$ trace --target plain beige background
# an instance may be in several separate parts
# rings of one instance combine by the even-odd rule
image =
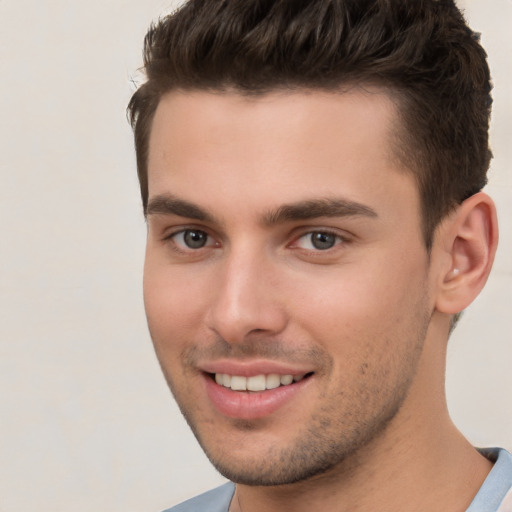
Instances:
[[[138,194],[131,133],[125,118],[125,106],[135,87],[143,37],[150,21],[173,9],[170,0],[0,0],[0,239],[0,511],[105,512],[158,511],[223,481],[208,464],[174,405],[158,368],[146,329],[141,296],[141,279],[145,231]],[[453,419],[475,444],[512,447],[512,171],[512,0],[466,0],[467,15],[474,29],[482,32],[495,79],[495,111],[492,128],[494,154],[489,191],[498,203],[502,237],[497,262],[487,289],[466,315],[450,342],[447,385]]]

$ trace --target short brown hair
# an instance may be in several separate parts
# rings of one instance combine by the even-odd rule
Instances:
[[[421,195],[423,228],[427,249],[431,246],[433,233],[440,220],[456,205],[483,188],[491,157],[488,142],[488,129],[492,99],[489,69],[477,34],[471,31],[453,0],[190,0],[178,10],[151,27],[145,39],[144,66],[147,80],[134,94],[128,106],[129,116],[134,130],[138,172],[144,210],[148,202],[147,169],[149,139],[153,117],[162,95],[174,89],[215,91],[234,90],[242,94],[263,94],[272,90],[299,89],[336,91],[347,85],[376,85],[386,88],[398,101],[401,125],[395,149],[400,160],[415,173]]]

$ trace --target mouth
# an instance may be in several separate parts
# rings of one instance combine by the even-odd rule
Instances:
[[[271,374],[261,374],[247,377],[239,375],[233,375],[222,373],[208,374],[217,384],[233,391],[237,391],[241,392],[245,391],[254,393],[267,391],[282,387],[286,387],[299,382],[312,376],[313,372],[298,375],[273,373]]]
[[[214,409],[225,417],[248,420],[254,420],[272,416],[283,412],[313,391],[316,387],[314,383],[316,374],[310,366],[297,364],[293,365],[275,361],[263,360],[239,361],[231,360],[219,360],[211,362],[206,362],[200,365],[199,369],[202,374],[206,395],[210,404]]]

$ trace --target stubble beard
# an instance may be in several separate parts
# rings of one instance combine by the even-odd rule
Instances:
[[[199,443],[212,464],[224,477],[238,484],[254,486],[277,486],[295,484],[328,474],[334,470],[342,472],[358,464],[357,455],[361,450],[382,435],[399,411],[407,395],[410,383],[404,383],[394,394],[393,399],[374,416],[362,419],[364,413],[355,407],[340,420],[337,412],[326,408],[304,422],[307,427],[301,430],[294,439],[288,439],[285,447],[273,446],[268,448],[267,453],[261,454],[256,458],[232,459],[223,452],[220,456],[204,441],[200,431],[183,408],[182,412]],[[258,427],[256,423],[241,420],[234,423],[235,427],[246,434],[249,442],[252,430],[257,431]]]
[[[306,481],[330,472],[338,468],[342,471],[357,463],[357,454],[382,435],[400,410],[406,398],[416,372],[431,316],[424,315],[420,326],[410,340],[415,349],[403,355],[398,368],[409,368],[409,372],[402,374],[395,368],[395,374],[400,376],[391,386],[386,387],[386,370],[379,376],[375,376],[368,387],[360,387],[350,393],[346,390],[339,391],[337,399],[329,399],[328,404],[304,421],[304,426],[295,437],[279,445],[269,446],[266,453],[259,452],[258,456],[253,458],[230,456],[231,447],[226,445],[223,449],[212,448],[205,433],[208,428],[215,429],[216,425],[206,425],[196,421],[193,406],[180,399],[172,380],[159,356],[159,361],[170,389],[183,415],[205,453],[215,468],[226,478],[236,483],[253,486],[270,486],[287,485]],[[259,430],[258,421],[234,420],[232,425],[251,442],[251,434]],[[340,417],[340,409],[345,411]]]

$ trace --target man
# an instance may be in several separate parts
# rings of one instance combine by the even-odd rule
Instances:
[[[438,511],[512,511],[512,456],[502,449],[476,451],[452,424],[445,404],[444,377],[447,340],[458,316],[480,292],[491,269],[498,238],[494,202],[482,192],[489,164],[488,131],[491,86],[484,52],[452,0],[205,0],[190,2],[149,30],[145,45],[146,82],[133,96],[129,108],[135,133],[139,177],[148,230],[144,288],[148,324],[161,367],[185,418],[214,466],[232,482],[183,504],[173,511]]]

